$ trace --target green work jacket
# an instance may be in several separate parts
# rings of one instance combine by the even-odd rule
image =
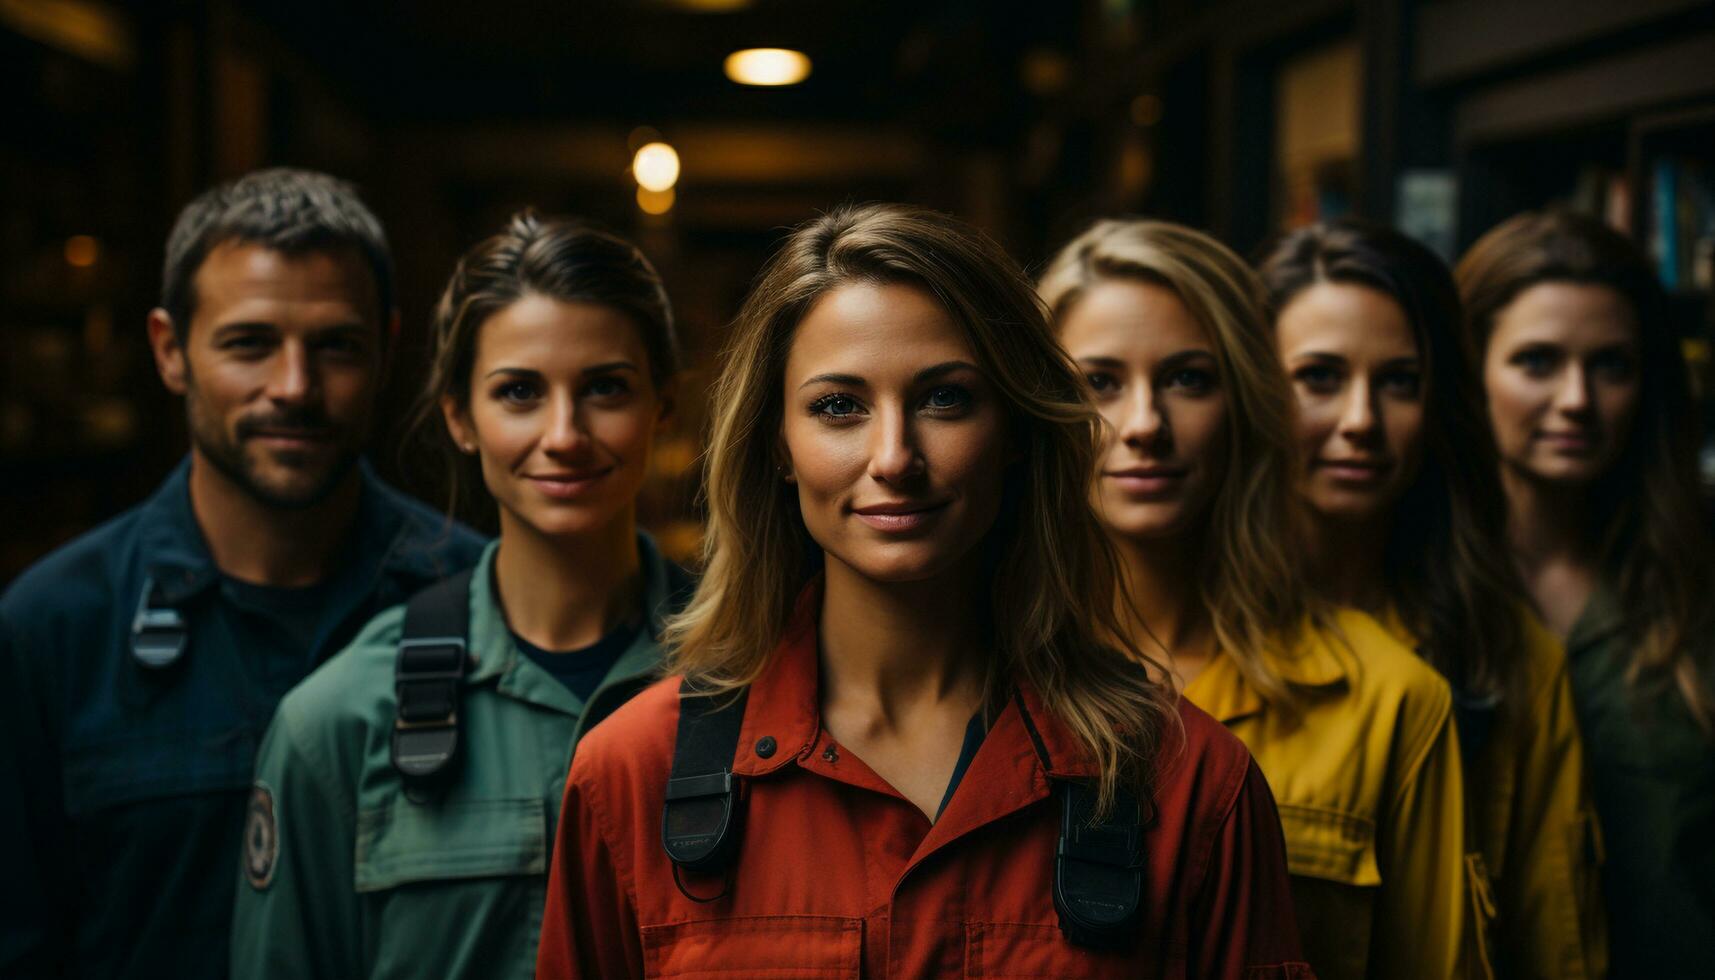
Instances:
[[[651,539],[638,535],[650,622],[585,703],[516,647],[493,589],[496,542],[484,552],[470,587],[469,667],[459,709],[462,760],[456,779],[439,797],[424,803],[410,801],[389,757],[395,717],[394,669],[403,620],[403,606],[378,615],[354,642],[286,696],[264,738],[257,763],[232,932],[232,969],[234,977],[421,978],[530,978],[535,968],[549,857],[574,744],[585,730],[657,676],[660,621],[687,592],[685,574],[662,559]]]
[[[1619,600],[1609,590],[1598,589],[1568,637],[1567,649],[1575,703],[1592,780],[1605,853],[1602,882],[1610,929],[1611,978],[1715,977],[1715,743],[1699,726],[1675,688],[1641,690],[1626,677],[1631,652],[1626,642]]]

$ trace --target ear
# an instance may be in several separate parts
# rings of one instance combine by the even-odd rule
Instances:
[[[796,478],[793,468],[792,461],[783,436],[777,436],[773,453],[777,470],[784,482],[788,484],[796,484]]]
[[[454,443],[460,451],[469,454],[476,454],[479,448],[474,427],[465,408],[460,406],[456,398],[451,393],[440,396],[440,406],[446,427]]]
[[[187,368],[185,351],[176,334],[171,316],[165,309],[156,307],[149,312],[147,319],[148,339],[159,375],[167,389],[176,395],[185,395],[187,388]]]
[[[656,389],[657,413],[655,428],[657,432],[664,430],[672,422],[676,408],[677,386],[676,382],[670,379],[661,383]]]

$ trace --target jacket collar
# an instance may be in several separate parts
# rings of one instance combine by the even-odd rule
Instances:
[[[216,583],[220,575],[192,507],[188,485],[190,458],[181,461],[141,509],[140,557],[144,568],[153,577],[167,605],[183,603]],[[359,504],[351,538],[345,545],[347,555],[358,560],[340,563],[362,574],[384,569],[430,582],[442,572],[436,553],[444,531],[414,516],[405,498],[377,478],[366,460],[358,463],[361,485]]]
[[[1329,689],[1349,683],[1352,666],[1336,647],[1344,641],[1308,620],[1292,648],[1286,651],[1263,651],[1262,659],[1288,686],[1307,692]],[[1263,711],[1267,705],[1254,685],[1249,682],[1232,656],[1224,654],[1216,657],[1186,688],[1186,694],[1204,711],[1224,725]]]
[[[750,685],[733,766],[735,774],[752,777],[771,773],[809,754],[818,742],[821,729],[819,706],[819,617],[823,592],[819,577],[800,593],[782,637],[760,674]],[[1069,779],[1095,778],[1096,768],[1092,759],[1066,726],[1048,710],[1034,690],[1020,684],[992,720],[988,739],[996,739],[1015,725],[1027,735],[1030,747],[1046,777]],[[756,755],[756,744],[765,737],[774,739],[775,749],[767,759]]]

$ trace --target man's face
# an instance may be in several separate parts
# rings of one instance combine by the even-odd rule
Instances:
[[[180,344],[164,311],[151,313],[150,331],[158,366],[168,388],[185,396],[189,431],[195,451],[232,482],[259,501],[274,507],[301,508],[315,505],[336,489],[356,461],[370,431],[380,362],[376,284],[360,254],[350,249],[289,255],[255,243],[229,242],[214,247],[194,276],[194,311]]]

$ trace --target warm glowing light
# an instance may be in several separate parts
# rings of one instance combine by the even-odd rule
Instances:
[[[811,60],[801,52],[789,49],[773,48],[755,48],[737,51],[727,57],[724,64],[726,76],[736,83],[755,86],[789,86],[803,81],[811,72]]]
[[[632,168],[633,175],[640,187],[653,192],[664,192],[670,190],[677,181],[680,171],[680,162],[677,152],[668,144],[661,142],[652,142],[639,148],[634,157]]]
[[[671,187],[658,191],[639,186],[636,193],[636,200],[640,209],[649,215],[662,215],[666,213],[673,207],[676,196],[675,192]]]
[[[67,239],[64,246],[64,257],[67,264],[77,268],[87,268],[96,264],[100,255],[100,245],[97,239],[88,235],[75,235]]]

